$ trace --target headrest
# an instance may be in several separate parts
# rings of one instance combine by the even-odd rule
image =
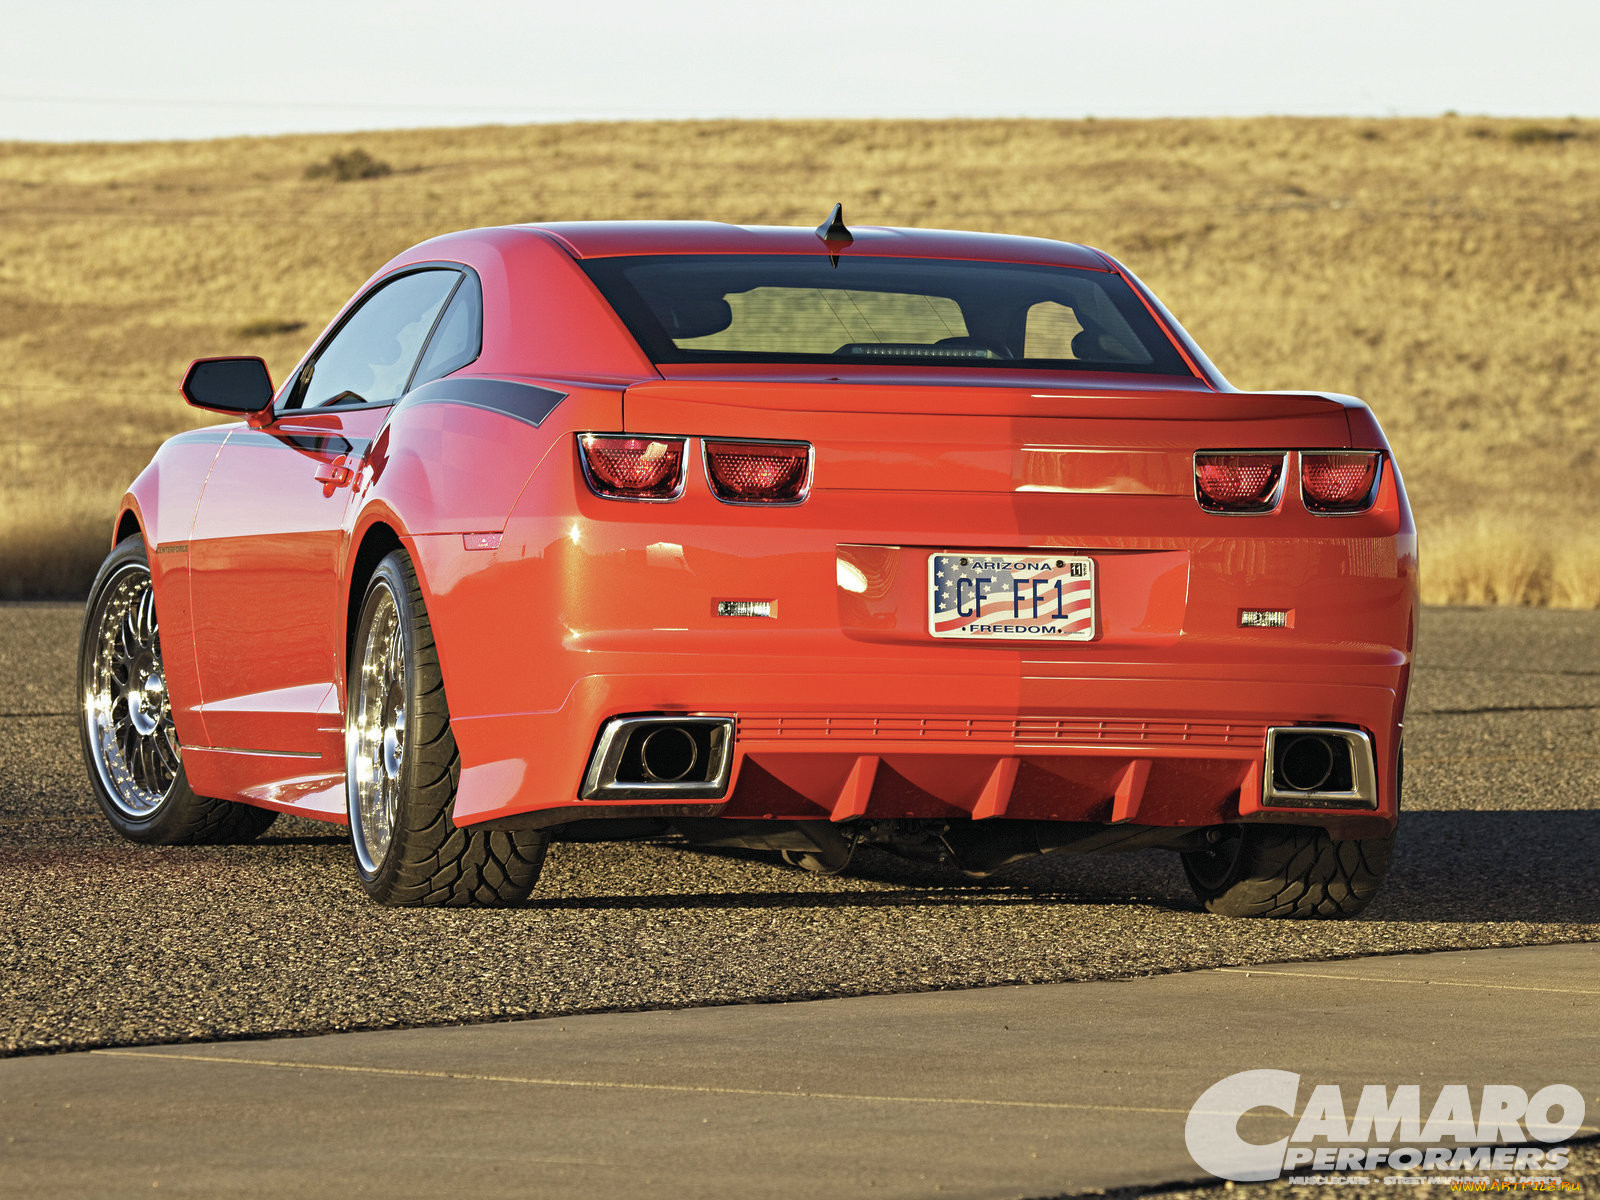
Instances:
[[[653,297],[651,301],[652,311],[672,339],[692,339],[711,335],[727,329],[732,321],[731,307],[722,296],[681,296]]]

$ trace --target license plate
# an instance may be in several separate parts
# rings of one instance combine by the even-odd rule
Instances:
[[[929,556],[929,632],[933,637],[973,639],[1087,641],[1096,637],[1095,566],[1089,557],[1046,554],[1022,554],[1007,552],[942,552]]]

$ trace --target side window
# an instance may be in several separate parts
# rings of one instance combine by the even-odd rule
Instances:
[[[337,403],[378,403],[395,401],[403,393],[424,343],[462,274],[452,270],[426,270],[407,274],[377,287],[361,304],[301,375],[298,408],[308,408]]]
[[[411,389],[448,374],[475,360],[481,352],[482,330],[482,308],[480,291],[476,279],[468,273],[463,279],[431,338],[410,384]]]

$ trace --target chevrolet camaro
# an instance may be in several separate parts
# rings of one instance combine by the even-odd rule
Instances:
[[[1220,914],[1301,917],[1355,914],[1382,884],[1396,828],[1416,600],[1416,538],[1401,479],[1377,420],[1358,399],[1324,392],[1241,392],[1230,385],[1158,299],[1119,261],[1086,246],[1025,237],[846,225],[839,209],[815,229],[682,222],[548,223],[453,232],[403,252],[364,284],[278,387],[260,358],[200,359],[182,382],[188,403],[233,419],[173,436],[127,490],[85,612],[78,673],[83,750],[97,803],[126,838],[164,844],[247,840],[284,812],[348,826],[359,882],[381,903],[516,904],[535,888],[548,841],[658,838],[769,850],[801,870],[840,871],[864,845],[982,875],[1038,853],[1174,850],[1201,904]]]

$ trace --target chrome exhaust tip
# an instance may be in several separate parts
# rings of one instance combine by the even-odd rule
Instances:
[[[1336,762],[1335,746],[1325,737],[1314,733],[1298,736],[1281,738],[1275,763],[1275,773],[1288,789],[1298,792],[1314,792],[1322,788],[1334,773]]]
[[[652,782],[677,782],[689,777],[700,759],[699,747],[692,733],[679,725],[660,725],[650,729],[640,740],[639,749],[641,770],[646,779]]]
[[[600,729],[579,794],[579,799],[659,799],[664,800],[719,799],[726,793],[731,772],[734,718],[728,717],[652,715],[610,718]]]
[[[1266,807],[1339,808],[1378,808],[1376,765],[1371,738],[1364,731],[1343,727],[1293,726],[1267,729],[1262,804]]]

